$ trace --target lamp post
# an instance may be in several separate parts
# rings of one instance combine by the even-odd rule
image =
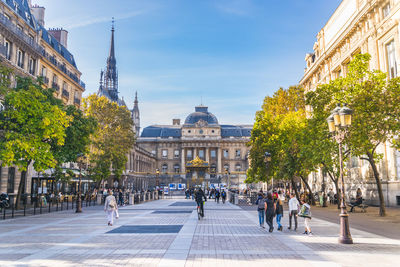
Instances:
[[[228,192],[230,189],[230,173],[228,168],[226,166],[225,171],[226,176],[227,174],[228,182]]]
[[[264,155],[264,160],[266,167],[267,171],[268,170],[270,162],[271,162],[272,158],[271,159],[271,154],[269,152],[265,152]],[[273,177],[272,179],[272,190],[273,188]]]
[[[339,164],[340,168],[341,190],[341,199],[340,228],[340,232],[339,243],[346,244],[352,244],[353,242],[350,232],[349,227],[349,223],[347,210],[345,200],[344,178],[343,171],[342,146],[344,140],[348,131],[348,127],[351,125],[352,115],[353,111],[344,104],[341,108],[339,104],[332,112],[330,116],[327,119],[329,131],[332,135],[333,139],[338,143],[339,147]]]
[[[160,188],[159,187],[159,176],[160,172],[158,168],[156,170],[156,187]]]
[[[76,204],[76,213],[81,213],[82,211],[82,207],[81,190],[82,170],[82,166],[84,157],[84,154],[83,153],[79,153],[77,156],[79,168],[79,177],[78,188]]]

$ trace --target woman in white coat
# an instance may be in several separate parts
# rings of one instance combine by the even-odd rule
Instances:
[[[108,193],[108,195],[105,200],[104,211],[108,213],[107,214],[108,225],[111,226],[113,225],[114,216],[117,209],[117,203],[115,198],[113,195],[111,190],[109,190]]]

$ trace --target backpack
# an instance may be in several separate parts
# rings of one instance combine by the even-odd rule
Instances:
[[[311,218],[311,214],[310,207],[309,209],[306,205],[302,205],[302,206],[300,210],[299,216],[302,217]]]
[[[257,200],[258,202],[258,210],[264,210],[265,208],[265,200],[262,198],[261,198]]]
[[[113,209],[116,208],[116,204],[114,200],[112,200],[109,204],[109,208]]]
[[[226,192],[224,191],[221,193],[222,197],[225,197],[226,196]]]

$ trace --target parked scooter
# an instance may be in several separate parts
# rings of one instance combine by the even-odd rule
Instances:
[[[2,210],[4,208],[8,208],[10,206],[9,202],[9,198],[8,194],[4,193],[1,193],[0,196],[0,210]]]

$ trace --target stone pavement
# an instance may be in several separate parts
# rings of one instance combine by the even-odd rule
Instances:
[[[0,222],[0,266],[219,266],[332,266],[397,266],[400,261],[400,240],[391,239],[357,230],[351,229],[355,245],[342,245],[337,243],[339,228],[337,224],[313,218],[312,223],[313,236],[302,236],[301,226],[298,232],[288,231],[270,233],[258,227],[256,211],[247,211],[231,204],[216,204],[213,200],[206,202],[205,218],[198,221],[193,200],[175,199],[166,199],[120,208],[120,217],[112,227],[106,225],[105,212],[98,207],[85,210],[81,215],[61,212],[4,221]],[[283,220],[285,226],[287,219],[286,213]],[[300,218],[300,226],[304,225]]]

